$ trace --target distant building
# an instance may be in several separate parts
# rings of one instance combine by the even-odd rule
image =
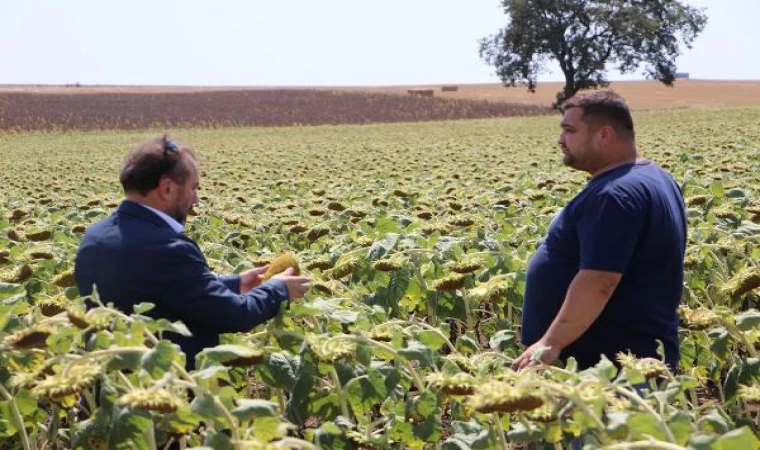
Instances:
[[[690,78],[690,74],[687,72],[677,72],[675,76],[676,79],[688,79]]]

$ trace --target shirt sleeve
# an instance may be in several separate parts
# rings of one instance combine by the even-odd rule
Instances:
[[[635,250],[648,212],[644,205],[622,192],[602,191],[586,201],[576,211],[576,223],[580,255],[580,270],[595,270],[619,273],[624,273]]]
[[[161,305],[172,312],[187,324],[195,324],[213,332],[222,333],[248,331],[254,327],[267,321],[277,314],[280,303],[288,298],[287,286],[280,280],[270,280],[244,294],[240,294],[231,290],[227,284],[211,271],[199,250],[193,244],[183,241],[176,241],[161,253],[162,269],[158,275],[162,286]]]

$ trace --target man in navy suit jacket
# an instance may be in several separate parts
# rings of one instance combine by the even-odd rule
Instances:
[[[261,284],[261,276],[266,268],[253,269],[236,276],[218,276],[212,273],[198,245],[182,233],[187,215],[198,200],[198,168],[194,153],[163,136],[140,145],[129,154],[122,167],[120,179],[127,198],[110,217],[90,227],[78,249],[75,265],[75,276],[80,295],[91,295],[94,287],[103,302],[111,302],[124,313],[131,313],[135,304],[148,301],[157,305],[148,315],[173,321],[181,320],[192,333],[191,338],[172,334],[169,338],[178,344],[186,354],[188,367],[192,367],[195,355],[204,348],[219,345],[219,333],[247,331],[275,316],[282,301],[302,297],[309,287],[309,278],[292,275],[291,269]]]

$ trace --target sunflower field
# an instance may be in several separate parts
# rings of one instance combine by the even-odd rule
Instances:
[[[167,331],[187,333],[184,324],[147,318],[150,302],[124,312],[105,304],[87,311],[77,293],[72,272],[77,247],[89,224],[106,217],[123,198],[117,175],[121,161],[132,146],[163,130],[38,132],[0,134],[0,449],[144,449],[204,447],[218,449],[468,449],[567,448],[579,438],[587,448],[728,450],[760,448],[760,310],[760,108],[712,110],[680,110],[637,113],[638,146],[642,154],[668,170],[682,187],[688,208],[689,232],[680,334],[682,354],[679,373],[671,373],[660,360],[619,355],[618,366],[605,359],[593,368],[579,372],[573,362],[515,372],[508,367],[522,349],[519,339],[526,266],[554,215],[584,186],[588,176],[563,166],[558,146],[559,116],[373,125],[272,128],[177,129],[170,134],[199,155],[202,199],[189,219],[187,233],[200,244],[213,271],[227,275],[267,264],[278,254],[291,253],[314,282],[310,291],[269,323],[245,333],[224,335],[223,344],[200,353],[194,371],[185,370],[185,354],[161,335]]]

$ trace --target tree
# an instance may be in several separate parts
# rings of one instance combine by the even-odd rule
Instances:
[[[682,42],[688,49],[707,23],[705,10],[691,7],[678,0],[502,0],[503,9],[509,18],[507,26],[498,33],[480,40],[480,56],[490,65],[494,66],[499,77],[505,86],[526,85],[531,92],[535,92],[538,74],[545,70],[547,62],[557,60],[565,78],[564,90],[557,94],[556,107],[580,90],[609,86],[605,73],[607,65],[616,65],[620,73],[629,73],[642,66],[647,76],[672,87],[676,73],[675,59],[680,53],[679,47]]]

